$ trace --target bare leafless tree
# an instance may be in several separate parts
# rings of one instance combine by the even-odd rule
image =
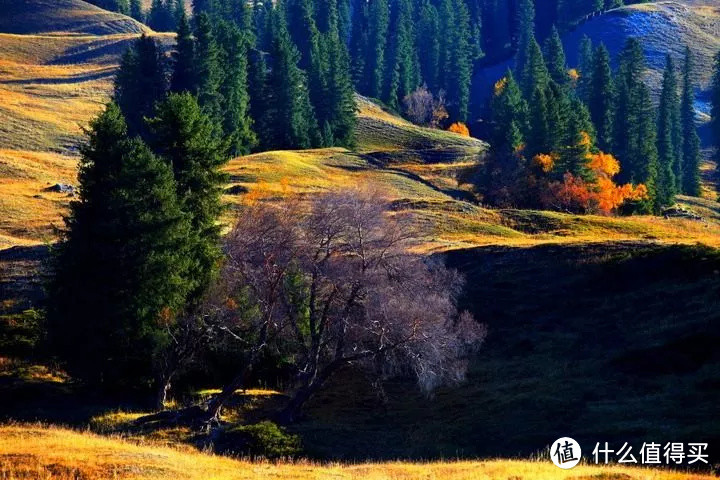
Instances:
[[[405,96],[403,100],[404,110],[405,115],[414,123],[425,126],[430,126],[434,128],[439,128],[449,115],[446,108],[445,101],[445,94],[441,90],[437,96],[428,90],[427,86],[424,85],[419,87],[413,92]]]
[[[378,372],[385,377],[400,374],[414,374],[422,390],[429,391],[441,384],[459,382],[464,378],[468,358],[484,339],[486,329],[467,313],[458,312],[457,299],[463,284],[461,276],[438,262],[410,252],[410,247],[419,237],[410,217],[397,213],[391,214],[379,191],[356,190],[321,195],[308,202],[291,201],[278,205],[255,205],[244,209],[234,230],[227,238],[227,262],[210,306],[215,330],[231,337],[242,351],[244,360],[235,379],[211,402],[208,414],[216,416],[233,391],[245,385],[253,368],[265,349],[273,349],[289,353],[297,373],[292,398],[278,419],[287,422],[295,421],[307,401],[342,367],[352,365]]]

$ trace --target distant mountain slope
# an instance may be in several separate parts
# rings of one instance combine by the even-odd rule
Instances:
[[[720,3],[712,0],[679,0],[639,4],[613,10],[590,20],[563,35],[569,66],[578,65],[578,47],[582,37],[587,34],[595,44],[604,42],[614,59],[629,37],[642,39],[649,65],[648,80],[654,92],[658,95],[666,56],[669,51],[676,59],[681,60],[686,45],[690,46],[696,57],[697,74],[700,90],[697,105],[698,112],[707,118],[710,109],[707,91],[711,74],[712,57],[720,50]],[[490,94],[492,85],[514,62],[508,61],[501,64],[486,68],[476,74],[474,90],[479,102]]]
[[[140,23],[126,16],[107,11],[80,0],[0,0],[0,33],[31,34],[52,33],[97,35],[120,34],[138,34],[151,31]]]
[[[720,51],[720,5],[716,1],[714,6],[704,5],[690,1],[667,1],[637,5],[615,10],[592,20],[565,35],[563,40],[568,51],[568,60],[573,64],[577,64],[578,46],[583,35],[588,35],[596,44],[603,41],[615,58],[629,36],[638,38],[643,42],[649,67],[648,81],[655,91],[659,92],[666,54],[669,53],[678,60],[682,58],[686,46],[690,46],[695,56],[696,73],[701,91],[698,103],[698,111],[708,115],[709,109],[706,92],[710,82],[713,56]]]

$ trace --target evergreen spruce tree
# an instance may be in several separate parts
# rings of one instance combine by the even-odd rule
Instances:
[[[613,152],[620,161],[621,170],[617,180],[621,183],[631,182],[637,184],[645,184],[648,189],[649,199],[636,205],[636,210],[647,213],[660,210],[661,204],[656,197],[658,169],[656,113],[651,101],[648,87],[643,81],[645,61],[642,47],[638,40],[631,38],[627,42],[621,54],[618,76],[616,81],[617,95],[613,134]]]
[[[391,11],[390,30],[393,34],[388,42],[388,46],[386,54],[386,66],[384,94],[382,100],[392,108],[399,112],[403,98],[413,92],[420,84],[419,60],[414,42],[415,36],[413,21],[412,5],[411,0],[396,0]]]
[[[678,93],[678,83],[676,70],[672,57],[668,55],[666,61],[666,65],[663,78],[663,85],[658,110],[657,127],[658,173],[657,195],[659,204],[665,206],[672,204],[678,191],[678,184],[676,176],[676,172],[681,163],[680,151],[677,147],[677,143],[682,138],[680,122],[680,101]]]
[[[298,66],[300,54],[292,42],[285,21],[285,15],[281,5],[273,10],[271,51],[272,65],[267,76],[265,96],[266,106],[263,123],[264,142],[266,148],[279,149],[290,149],[307,148],[320,144],[320,135],[310,100],[304,73]]]
[[[521,72],[527,62],[528,53],[535,36],[535,7],[534,0],[519,0],[518,3],[515,18],[515,23],[512,35],[512,43],[517,53],[516,60],[516,71]]]
[[[586,35],[584,35],[581,41],[579,49],[579,55],[580,59],[579,64],[579,70],[580,78],[577,89],[579,98],[589,105],[590,101],[590,95],[592,79],[594,72],[595,61],[592,40]]]
[[[72,373],[94,384],[101,383],[116,388],[120,385],[142,385],[152,378],[153,358],[169,341],[166,327],[183,307],[189,287],[186,274],[188,267],[188,222],[179,208],[171,169],[153,154],[140,139],[127,139],[127,129],[120,109],[111,103],[102,114],[91,123],[88,143],[82,150],[79,178],[80,186],[79,198],[71,203],[63,240],[57,248],[49,291],[48,316],[53,342]]]
[[[612,145],[613,115],[615,92],[609,53],[604,45],[600,44],[594,53],[592,69],[588,92],[588,104],[591,117],[596,130],[598,147],[602,150],[609,151]]]
[[[221,52],[216,39],[209,13],[202,12],[196,19],[195,48],[195,68],[197,83],[197,92],[198,100],[204,112],[210,116],[215,124],[222,125],[223,115],[223,99],[221,93],[221,87],[223,79],[222,67],[220,61]]]
[[[551,79],[557,84],[564,87],[568,85],[569,78],[567,70],[567,65],[566,58],[562,42],[557,28],[553,26],[550,37],[548,37],[545,46],[545,55],[547,66]]]
[[[419,59],[420,63],[421,77],[431,91],[435,91],[439,90],[440,47],[440,23],[437,9],[429,0],[425,0],[420,7],[418,24],[417,41],[417,47],[420,54]]]
[[[553,153],[550,143],[550,131],[548,105],[548,100],[545,94],[545,90],[539,87],[536,87],[529,103],[528,114],[528,131],[526,135],[526,152],[529,158],[531,158],[538,154],[548,154]]]
[[[515,80],[511,71],[508,71],[505,77],[496,86],[492,102],[492,113],[490,137],[491,155],[484,167],[485,171],[480,184],[487,202],[499,205],[512,205],[516,203],[513,193],[514,187],[524,178],[526,165],[520,151],[525,141],[522,133],[528,129],[525,123],[528,112],[528,107],[523,97],[518,84]]]
[[[156,31],[163,32],[169,32],[177,30],[174,2],[170,0],[153,0],[147,18],[147,22],[149,27]]]
[[[156,102],[164,98],[167,89],[164,57],[155,41],[143,34],[123,56],[118,74],[115,83],[114,99],[125,117],[127,124],[128,131],[131,136],[140,135],[146,138],[146,132],[144,118],[152,115]]]
[[[548,119],[549,135],[547,140],[551,152],[560,152],[569,143],[568,132],[568,124],[570,117],[570,102],[566,90],[551,80],[546,88],[546,96],[548,104]]]
[[[682,151],[682,192],[687,195],[699,196],[701,192],[700,177],[700,162],[701,158],[700,147],[700,139],[698,135],[695,119],[695,97],[694,68],[691,49],[687,46],[683,71],[681,108],[681,117],[683,144]]]
[[[713,72],[711,90],[711,124],[712,144],[715,149],[714,156],[717,163],[717,174],[720,175],[720,52],[714,58]]]
[[[658,197],[658,163],[657,140],[656,110],[652,102],[649,88],[641,81],[638,97],[638,111],[637,118],[639,123],[635,129],[635,136],[630,156],[632,168],[631,174],[636,183],[645,184],[648,190],[648,199],[640,202],[639,211],[649,213],[658,213],[663,205],[662,199]]]
[[[297,17],[289,16],[289,27],[294,27],[291,31],[295,30],[299,40],[295,43],[301,45],[299,67],[307,73],[307,86],[310,100],[318,126],[323,126],[331,121],[331,108],[329,100],[330,48],[328,37],[328,30],[332,28],[337,34],[337,8],[334,0],[318,0],[318,19],[322,25],[322,33],[318,26],[314,14],[313,2],[306,0],[293,0],[300,5],[295,7]],[[332,146],[332,140],[324,140],[318,145],[325,146]]]
[[[246,0],[226,0],[226,5],[225,20],[234,25],[244,34],[251,32],[252,26],[252,16],[249,2]]]
[[[143,10],[142,5],[140,0],[130,0],[130,16],[134,19],[140,22],[145,22],[145,16]]]
[[[345,44],[340,35],[340,23],[330,14],[327,23],[327,31],[323,31],[324,45],[329,65],[327,76],[327,89],[326,93],[327,111],[327,117],[323,119],[323,123],[327,123],[331,132],[331,137],[324,135],[327,144],[350,147],[354,146],[355,140],[356,113],[357,109],[351,75],[349,53]],[[329,8],[326,12],[333,13]]]
[[[471,43],[471,29],[469,12],[463,0],[453,0],[452,7],[454,12],[453,25],[452,29],[448,32],[451,46],[445,70],[448,74],[445,81],[445,89],[447,94],[448,106],[451,121],[457,121],[466,122],[468,118],[470,94],[470,87],[473,68],[473,49]]]
[[[299,51],[300,57],[298,64],[300,68],[308,72],[313,68],[321,69],[320,65],[313,65],[313,61],[317,63],[321,62],[319,48],[319,32],[315,20],[313,2],[312,0],[288,0],[284,6],[286,13],[286,24],[292,40]]]
[[[181,94],[170,94],[166,100],[158,105],[155,117],[149,120],[154,151],[173,169],[178,199],[178,203],[189,219],[191,228],[191,249],[188,258],[192,260],[188,270],[186,282],[192,287],[191,292],[193,301],[197,301],[212,279],[220,255],[219,246],[219,218],[222,210],[221,196],[227,177],[220,169],[227,162],[226,147],[218,135],[219,127],[214,125],[212,118],[203,113],[194,96],[186,92]]]
[[[255,39],[255,47],[261,51],[268,51],[270,47],[270,23],[272,6],[272,2],[265,2],[261,0],[253,0],[253,5],[251,17],[251,26]]]
[[[642,47],[636,39],[632,38],[627,41],[620,55],[620,65],[615,83],[616,91],[615,114],[613,120],[612,151],[621,163],[621,170],[618,178],[621,183],[633,182],[632,173],[634,168],[631,164],[635,160],[630,158],[631,154],[630,149],[637,138],[633,138],[631,134],[639,124],[637,117],[639,110],[639,91],[645,66],[645,61]]]
[[[368,3],[360,1],[354,2],[352,28],[348,47],[351,61],[351,76],[355,87],[358,92],[368,95],[370,91],[369,76],[367,73],[367,52],[369,48],[369,16]]]
[[[537,41],[532,37],[529,42],[525,58],[525,62],[520,71],[520,82],[521,88],[525,96],[529,98],[536,88],[545,89],[548,84],[549,78],[549,73],[543,57],[541,49]]]
[[[341,41],[346,44],[350,38],[352,28],[351,5],[351,0],[337,0],[338,22],[338,28]]]
[[[223,78],[220,88],[220,94],[223,100],[223,109],[222,128],[228,143],[230,155],[235,156],[248,154],[257,142],[257,138],[252,129],[252,121],[249,114],[248,59],[248,37],[242,33],[236,23],[221,22],[217,28],[221,53],[221,62],[223,66]]]
[[[445,89],[448,83],[448,80],[452,72],[446,71],[450,64],[450,60],[451,52],[453,48],[450,32],[455,28],[455,12],[453,6],[453,0],[439,0],[438,9],[440,20],[440,31],[444,33],[439,37],[439,61],[438,84],[440,89]]]
[[[387,0],[370,0],[369,4],[368,21],[368,39],[365,60],[364,60],[365,82],[368,95],[375,98],[380,98],[382,94],[384,82],[385,54],[385,48],[388,36],[389,22],[389,9]]]
[[[191,28],[186,16],[184,12],[180,19],[178,26],[176,49],[173,55],[173,68],[170,87],[172,91],[179,93],[185,91],[196,93],[197,89],[197,81],[195,75],[195,44]]]
[[[249,115],[253,124],[253,129],[256,133],[258,138],[258,144],[263,143],[268,131],[268,127],[264,124],[267,118],[266,111],[267,106],[266,97],[267,65],[264,58],[263,53],[256,49],[249,51],[248,73],[249,111]]]
[[[560,164],[556,168],[558,174],[568,172],[577,177],[581,178],[587,182],[593,182],[596,180],[594,172],[589,168],[588,159],[595,140],[595,133],[589,110],[581,100],[575,98],[570,101],[568,128],[568,139],[567,146],[561,151]],[[563,179],[558,176],[557,180]]]

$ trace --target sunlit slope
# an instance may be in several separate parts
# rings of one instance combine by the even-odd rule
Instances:
[[[104,10],[81,0],[0,0],[0,7],[2,11],[0,18],[0,31],[6,33],[29,34],[50,33],[59,34],[81,34],[102,35],[124,33],[134,33],[151,32],[148,28],[136,21],[126,16]]]
[[[58,223],[69,198],[67,193],[60,194],[48,190],[53,184],[75,184],[78,148],[83,138],[83,128],[102,107],[112,91],[112,83],[121,55],[141,32],[149,33],[165,43],[172,41],[172,36],[154,34],[145,27],[129,18],[102,10],[79,0],[29,0],[4,4],[0,19],[0,151],[0,246],[50,241],[55,237],[51,223]],[[20,34],[7,32],[34,32]]]
[[[253,463],[194,452],[131,443],[63,429],[24,425],[0,427],[0,475],[4,478],[52,478],[58,480],[82,479],[87,480],[121,479],[146,480],[193,480],[290,479],[297,480],[348,479],[378,480],[382,479],[411,480],[425,478],[463,480],[478,479],[555,480],[589,478],[620,478],[628,480],[652,479],[657,480],[710,480],[709,476],[684,474],[657,470],[625,468],[582,466],[566,471],[558,469],[548,461],[529,462],[500,460],[479,462],[391,463],[347,465],[337,464],[328,465],[269,463]]]
[[[700,242],[720,246],[720,204],[708,200],[680,197],[681,203],[700,216],[701,220],[646,216],[616,217],[572,215],[563,213],[521,210],[497,210],[485,208],[473,201],[472,185],[468,183],[481,169],[484,147],[478,153],[470,154],[475,147],[464,149],[453,147],[446,150],[434,148],[428,150],[351,152],[343,149],[269,152],[233,159],[226,169],[230,176],[230,183],[225,196],[232,205],[247,201],[271,201],[290,196],[303,197],[327,190],[349,188],[365,183],[376,189],[389,200],[396,211],[409,211],[417,215],[417,223],[424,233],[424,243],[417,248],[423,251],[438,251],[485,245],[505,245],[526,246],[547,243],[579,243],[630,240],[688,243]],[[361,116],[361,122],[370,122],[370,118]]]
[[[592,242],[610,240],[653,240],[687,243],[701,241],[720,246],[719,205],[711,201],[693,201],[692,209],[703,217],[703,221],[647,217],[615,218],[570,215],[548,212],[496,211],[476,205],[472,184],[476,181],[489,146],[478,140],[442,131],[418,127],[385,110],[368,99],[358,97],[359,114],[356,151],[329,149],[300,152],[269,152],[232,160],[227,167],[232,179],[225,196],[231,205],[241,202],[245,191],[262,198],[292,194],[306,194],[365,183],[381,188],[398,210],[410,210],[418,214],[418,222],[427,229],[426,249],[450,249],[489,244],[529,245],[552,242]],[[56,233],[52,225],[59,225],[71,195],[52,191],[54,184],[75,184],[79,145],[83,138],[82,129],[109,98],[120,55],[138,35],[130,22],[126,32],[101,35],[77,34],[94,30],[89,25],[104,15],[116,16],[78,0],[61,0],[52,12],[50,0],[30,0],[22,3],[27,13],[18,23],[34,21],[48,30],[42,34],[0,34],[0,137],[0,248],[21,244],[35,244],[54,241]],[[59,34],[63,27],[52,20],[57,14],[87,26],[71,33]],[[171,34],[152,34],[165,44],[173,42]],[[48,22],[40,22],[42,11],[47,13]]]

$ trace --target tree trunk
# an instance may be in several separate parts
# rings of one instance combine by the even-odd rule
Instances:
[[[299,419],[302,412],[302,409],[305,404],[316,392],[319,388],[319,386],[315,388],[311,385],[300,388],[291,399],[289,403],[285,407],[276,417],[278,423],[283,424],[290,424],[295,422]]]
[[[277,416],[278,423],[285,424],[293,423],[299,419],[303,408],[307,401],[311,399],[320,389],[325,383],[341,366],[345,364],[345,360],[336,360],[332,362],[314,377],[311,381],[299,388],[286,406]]]
[[[222,408],[237,390],[245,386],[248,378],[252,370],[252,366],[249,365],[243,369],[243,371],[224,387],[221,393],[212,398],[208,405],[207,412],[208,420],[215,420],[219,419]]]
[[[156,410],[161,411],[165,409],[165,404],[169,391],[170,391],[172,378],[174,377],[174,372],[167,375],[163,375],[159,378],[157,386],[156,399]]]

